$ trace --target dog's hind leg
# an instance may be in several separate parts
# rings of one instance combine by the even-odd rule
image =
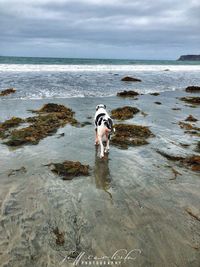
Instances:
[[[104,148],[103,144],[102,139],[103,138],[99,137],[99,142],[101,150],[100,153],[100,158],[103,158],[104,156]]]
[[[106,135],[106,144],[105,153],[108,153],[109,151],[109,147],[110,137],[108,132]]]
[[[95,129],[95,145],[99,145],[98,134],[97,133],[97,129]]]
[[[103,129],[102,128],[98,128],[98,139],[100,146],[100,158],[103,158],[104,156],[104,152],[103,137]]]

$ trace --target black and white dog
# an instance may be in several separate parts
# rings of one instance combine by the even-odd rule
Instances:
[[[100,157],[103,158],[104,156],[104,148],[103,141],[105,140],[106,142],[105,153],[108,153],[109,149],[109,142],[111,133],[114,131],[113,126],[113,122],[106,110],[106,106],[102,104],[100,104],[96,106],[96,111],[94,119],[95,129],[96,136],[95,139],[95,145],[99,145],[99,143],[101,148]]]

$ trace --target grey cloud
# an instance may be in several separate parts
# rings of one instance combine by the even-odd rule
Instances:
[[[152,57],[153,51],[157,51],[156,57],[166,56],[162,51],[168,51],[167,56],[173,58],[176,55],[186,52],[192,53],[198,51],[198,43],[200,42],[199,25],[200,20],[199,16],[200,6],[197,1],[178,0],[132,1],[128,0],[122,1],[115,0],[111,1],[95,0],[96,1],[82,0],[77,1],[51,0],[20,1],[12,0],[8,1],[0,0],[0,28],[1,34],[0,53],[7,54],[13,51],[12,53],[23,54],[26,50],[30,55],[35,55],[43,53],[47,56],[55,55],[62,56],[73,56],[77,54],[83,57],[91,57],[95,52],[95,46],[97,55],[105,57],[109,57],[110,50],[115,58],[126,57],[137,58],[148,57]],[[70,55],[64,53],[64,51],[70,51]]]

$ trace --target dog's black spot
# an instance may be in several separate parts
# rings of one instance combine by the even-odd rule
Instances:
[[[104,117],[101,117],[98,122],[98,126],[100,126],[102,122],[103,118]]]
[[[100,118],[104,118],[102,117],[105,116],[105,113],[102,113],[98,114],[95,120],[95,124],[96,126],[100,125],[99,122]]]

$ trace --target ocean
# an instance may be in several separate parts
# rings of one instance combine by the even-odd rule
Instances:
[[[181,90],[190,85],[200,85],[200,62],[193,62],[166,60],[128,60],[106,59],[87,59],[53,58],[19,57],[0,57],[0,91],[12,87],[17,89],[16,93],[5,98],[10,99],[43,99],[81,97],[107,97],[115,95],[118,91],[125,90],[134,90],[144,94],[158,92],[177,90]],[[126,83],[121,81],[121,78],[128,75],[141,79],[142,83]]]

